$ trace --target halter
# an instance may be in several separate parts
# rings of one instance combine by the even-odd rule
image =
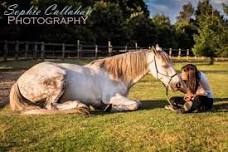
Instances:
[[[166,89],[166,95],[167,101],[168,101],[170,105],[172,105],[169,99],[168,92],[169,88],[168,90],[169,85],[173,78],[174,77],[178,74],[176,73],[171,76],[167,75],[168,74],[164,74],[160,72],[159,71],[157,66],[156,57],[155,59],[156,53],[154,50],[154,62],[156,71],[157,79],[159,79],[162,83]],[[168,84],[166,85],[164,84],[158,76],[160,74],[161,75],[169,78]]]

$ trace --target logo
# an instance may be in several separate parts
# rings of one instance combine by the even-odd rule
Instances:
[[[4,17],[7,17],[7,24],[15,24],[19,25],[26,24],[24,25],[33,24],[40,24],[38,25],[47,24],[73,24],[82,25],[86,24],[88,18],[92,12],[92,8],[91,7],[83,8],[80,6],[76,8],[69,6],[60,7],[56,4],[53,4],[47,7],[46,9],[42,10],[35,6],[31,6],[30,8],[26,10],[24,9],[20,9],[18,4],[13,4],[8,6],[8,8],[5,3],[4,5],[5,9],[3,18]]]

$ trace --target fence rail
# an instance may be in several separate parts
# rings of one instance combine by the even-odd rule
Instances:
[[[112,46],[112,45],[111,41],[107,41],[107,45],[86,45],[78,39],[75,43],[76,44],[56,43],[35,42],[21,41],[6,41],[6,40],[0,42],[0,60],[6,61],[9,59],[19,60],[20,59],[43,59],[41,60],[47,59],[62,58],[63,60],[66,58],[100,58],[127,52],[131,51],[135,51],[141,49],[146,49],[144,48],[139,47],[137,43],[132,47],[133,46]],[[177,59],[181,59],[181,57],[186,57],[187,61],[189,58],[194,56],[191,50],[189,49],[174,49],[170,48],[168,49],[164,49],[169,55],[171,57],[177,57]]]

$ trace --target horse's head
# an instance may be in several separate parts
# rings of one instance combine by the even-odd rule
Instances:
[[[178,74],[177,74],[169,57],[157,44],[155,49],[154,47],[151,48],[153,49],[149,51],[147,55],[147,61],[149,68],[149,72],[156,78],[162,81],[163,84],[171,90],[174,91],[181,89],[181,88],[183,85],[184,87],[183,82]]]

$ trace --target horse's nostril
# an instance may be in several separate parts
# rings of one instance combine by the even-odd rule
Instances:
[[[180,88],[181,87],[181,83],[179,81],[176,85],[176,88]]]

